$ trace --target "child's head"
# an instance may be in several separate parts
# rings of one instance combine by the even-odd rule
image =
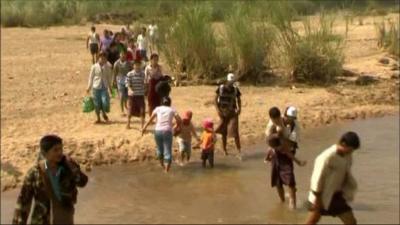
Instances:
[[[62,158],[63,154],[63,143],[61,138],[55,135],[47,135],[43,137],[42,137],[40,141],[40,149],[41,153],[46,160],[52,162],[60,162]]]
[[[95,26],[92,26],[91,29],[92,32],[95,32],[96,30]]]
[[[162,100],[162,105],[165,106],[169,106],[167,107],[171,106],[171,99],[168,97],[164,97]]]
[[[273,108],[270,108],[269,113],[270,119],[271,119],[273,123],[277,123],[281,117],[281,113],[279,109],[280,108],[275,107],[271,107]]]
[[[268,144],[271,148],[276,149],[278,149],[281,145],[281,141],[279,135],[275,134],[273,134],[269,136],[268,140]]]
[[[150,57],[151,65],[154,66],[158,65],[158,62],[159,58],[158,54],[154,53],[153,54],[152,53]]]
[[[344,154],[348,154],[353,152],[355,150],[360,148],[360,141],[359,137],[355,132],[349,131],[342,135],[340,139],[338,144],[339,146],[338,151]]]
[[[134,49],[135,45],[135,43],[134,39],[130,38],[128,41],[128,47],[131,47],[129,48]]]
[[[203,123],[203,127],[206,131],[211,132],[213,132],[214,127],[213,129],[214,124],[212,120],[213,119],[208,118],[204,120]]]
[[[146,32],[146,27],[142,27],[142,34],[144,35]]]
[[[108,61],[107,60],[105,52],[101,51],[100,50],[98,61],[100,64],[104,64]]]
[[[108,33],[109,34],[107,29],[104,29],[103,32],[104,37],[108,37]]]
[[[135,71],[139,72],[141,69],[141,61],[139,60],[135,60],[134,63],[133,67]]]
[[[184,112],[182,119],[183,124],[186,125],[190,124],[192,117],[192,111],[188,110],[189,111]]]
[[[127,51],[123,50],[121,51],[120,52],[120,57],[121,61],[126,61],[126,52]]]

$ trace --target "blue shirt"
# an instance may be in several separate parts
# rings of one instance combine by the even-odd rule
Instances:
[[[46,171],[51,183],[52,187],[53,190],[58,200],[61,200],[61,196],[60,181],[60,175],[63,169],[63,167],[61,166],[57,166],[57,171],[55,175],[53,175],[50,169],[47,165],[47,159],[45,162],[45,167]]]

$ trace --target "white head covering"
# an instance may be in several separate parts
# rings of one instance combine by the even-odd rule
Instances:
[[[234,81],[235,77],[236,76],[232,73],[229,73],[227,76],[227,81]]]
[[[297,109],[295,107],[291,106],[289,107],[288,108],[286,114],[287,116],[294,117],[296,118],[297,116]]]

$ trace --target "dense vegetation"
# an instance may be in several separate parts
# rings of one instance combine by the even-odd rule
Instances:
[[[169,67],[175,72],[179,72],[183,63],[191,79],[209,81],[217,78],[234,68],[241,80],[260,81],[271,72],[273,67],[284,68],[291,79],[298,82],[329,83],[342,73],[344,37],[334,34],[332,30],[334,19],[331,15],[335,10],[342,10],[346,24],[346,36],[349,22],[358,16],[360,25],[362,25],[362,15],[384,15],[390,12],[399,12],[399,0],[303,0],[281,1],[238,1],[220,0],[216,1],[170,0],[66,0],[46,0],[42,1],[14,0],[1,1],[1,24],[5,27],[23,26],[30,27],[71,24],[108,22],[120,24],[133,24],[136,29],[139,24],[155,20],[160,26],[160,38],[159,47]],[[389,27],[383,23],[376,24],[380,45],[394,55],[399,55],[399,33],[398,24],[392,22]],[[319,14],[318,26],[313,25],[309,18],[303,15]],[[304,32],[300,32],[293,26],[293,21],[299,21]]]

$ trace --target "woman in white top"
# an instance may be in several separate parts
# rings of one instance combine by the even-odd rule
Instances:
[[[98,57],[99,50],[100,36],[96,33],[96,29],[93,25],[91,28],[91,32],[88,34],[87,41],[87,49],[90,49],[90,52],[92,56],[92,64],[96,64],[95,63]]]
[[[172,152],[173,130],[173,119],[175,119],[177,124],[181,125],[181,119],[175,110],[175,109],[171,108],[171,100],[168,96],[162,99],[162,105],[155,108],[149,120],[146,124],[142,130],[142,136],[146,130],[150,123],[152,123],[155,118],[157,118],[156,123],[155,131],[154,135],[157,147],[157,156],[160,161],[160,163],[163,168],[165,172],[168,172],[170,168],[172,160]]]

